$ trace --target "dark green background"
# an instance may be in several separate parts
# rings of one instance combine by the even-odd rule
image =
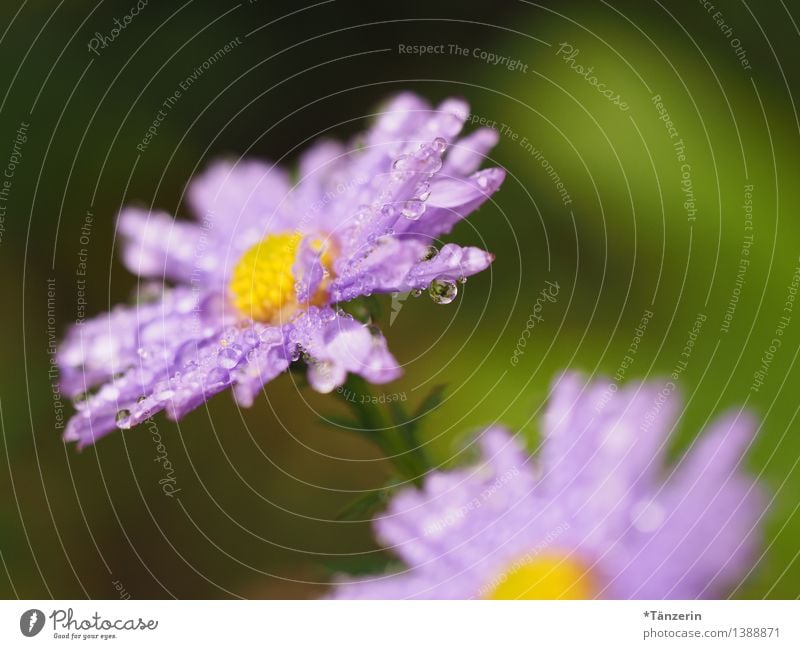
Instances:
[[[89,247],[89,314],[126,300],[137,281],[120,266],[114,246],[114,218],[121,205],[138,202],[186,216],[182,190],[195,171],[220,154],[252,154],[293,164],[306,142],[324,132],[342,138],[358,131],[379,102],[400,89],[413,89],[434,101],[453,94],[467,97],[475,114],[504,124],[539,148],[560,175],[573,200],[565,207],[545,170],[511,137],[503,137],[491,157],[510,172],[502,190],[451,237],[484,246],[498,255],[491,271],[469,281],[456,302],[445,308],[425,299],[408,299],[386,335],[407,373],[384,392],[404,394],[413,406],[436,384],[448,383],[447,401],[425,421],[424,436],[437,463],[457,464],[466,434],[496,420],[525,433],[534,449],[548,384],[564,367],[609,375],[617,371],[644,310],[655,312],[627,377],[664,377],[672,371],[698,312],[708,317],[678,388],[687,401],[672,447],[673,459],[717,413],[745,403],[762,424],[746,464],[775,494],[766,518],[764,553],[737,597],[797,597],[800,592],[798,369],[800,314],[796,312],[759,393],[749,388],[777,325],[800,252],[798,215],[797,3],[717,2],[748,55],[753,70],[744,70],[712,16],[698,2],[378,3],[332,1],[300,12],[300,3],[151,2],[98,57],[86,51],[93,32],[107,33],[135,2],[31,2],[1,6],[0,161],[4,165],[21,122],[29,122],[28,139],[14,177],[0,250],[3,296],[0,475],[0,594],[6,597],[116,597],[115,580],[133,597],[308,597],[322,592],[333,568],[379,558],[367,523],[334,521],[338,511],[360,492],[383,486],[390,471],[371,444],[321,424],[317,413],[342,410],[332,398],[298,387],[289,375],[276,380],[252,409],[239,411],[226,393],[177,424],[156,418],[182,491],[180,503],[162,495],[152,439],[145,427],[112,435],[81,453],[62,443],[54,425],[47,352],[47,280],[55,277],[58,335],[74,320],[80,228],[88,208],[96,217]],[[202,62],[237,35],[243,43],[202,76],[169,113],[145,155],[135,149],[165,98]],[[682,203],[679,165],[650,98],[660,93],[686,146],[697,203],[696,221],[689,225]],[[728,334],[719,329],[735,284],[744,232],[743,187],[754,184],[752,258]],[[528,72],[510,71],[469,56],[398,54],[398,44],[456,44],[522,60]],[[560,282],[559,300],[547,305],[518,367],[508,361],[545,280]],[[581,49],[577,59],[631,105],[626,113],[609,103],[555,53],[562,41]]]

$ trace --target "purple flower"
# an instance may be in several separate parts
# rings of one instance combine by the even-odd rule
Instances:
[[[460,598],[531,599],[582,598],[643,599],[719,597],[738,585],[753,563],[764,499],[760,486],[740,470],[740,463],[754,436],[755,422],[740,412],[729,413],[715,422],[672,469],[663,469],[664,449],[675,422],[676,400],[655,383],[632,384],[617,392],[609,382],[585,383],[578,375],[568,374],[556,381],[545,417],[541,455],[534,461],[510,433],[496,426],[485,431],[479,439],[483,460],[472,468],[431,474],[421,490],[406,489],[395,495],[386,513],[374,521],[378,539],[409,567],[403,571],[340,584],[333,594],[339,598]]]
[[[481,249],[448,243],[437,249],[438,240],[498,189],[505,175],[501,168],[477,170],[498,138],[494,131],[484,128],[456,141],[468,115],[468,105],[452,98],[434,109],[413,94],[401,94],[380,112],[370,130],[347,145],[323,139],[302,155],[296,184],[277,166],[254,160],[215,163],[190,184],[186,195],[197,221],[177,221],[167,214],[135,208],[123,209],[118,224],[125,266],[158,287],[152,300],[132,306],[122,306],[71,329],[58,354],[63,392],[76,399],[77,414],[68,423],[64,437],[86,446],[114,428],[130,428],[163,409],[175,420],[229,386],[240,404],[248,407],[265,384],[301,357],[309,363],[308,380],[317,391],[328,392],[341,385],[350,371],[378,384],[391,381],[402,372],[381,334],[346,315],[336,306],[363,295],[428,290],[435,301],[447,302],[455,295],[456,282],[487,268],[494,257]]]

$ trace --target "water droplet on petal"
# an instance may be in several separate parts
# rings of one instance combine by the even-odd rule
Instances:
[[[222,386],[228,383],[230,379],[230,375],[228,371],[221,367],[215,367],[209,371],[205,378],[206,387],[213,388]]]
[[[253,328],[249,328],[242,335],[242,340],[246,345],[250,346],[254,346],[259,345],[260,339],[257,332]]]
[[[290,355],[290,359],[294,362],[298,361],[301,357],[302,353],[302,351],[299,345],[295,346]]]
[[[217,363],[221,368],[228,369],[233,369],[237,364],[241,357],[242,353],[241,347],[238,345],[231,345],[224,348],[219,351],[217,357]]]
[[[444,138],[440,137],[436,137],[432,142],[432,146],[435,151],[440,154],[444,152],[447,148],[447,142]]]
[[[333,364],[327,361],[319,361],[313,365],[312,370],[314,374],[314,389],[319,392],[325,394],[330,393],[337,385],[333,371]]]
[[[411,155],[403,155],[394,161],[392,166],[394,170],[400,171],[404,171],[410,169],[413,165],[414,161]]]
[[[422,261],[429,261],[433,259],[438,255],[439,251],[435,246],[431,245],[426,250],[425,254],[421,260]]]
[[[423,215],[426,209],[426,204],[421,200],[414,199],[403,202],[401,209],[401,214],[406,218],[410,220],[417,220]]]
[[[458,291],[456,283],[451,280],[442,278],[433,280],[428,288],[428,292],[433,302],[437,304],[449,304],[456,298]]]
[[[282,341],[283,337],[279,329],[273,328],[267,328],[261,332],[260,337],[263,344],[268,345],[273,345],[278,343]]]
[[[153,395],[156,400],[165,401],[173,397],[175,392],[169,380],[163,380],[155,385],[153,391]]]
[[[126,409],[120,409],[116,414],[116,424],[119,428],[126,429],[131,427],[130,419],[131,415],[130,410]]]

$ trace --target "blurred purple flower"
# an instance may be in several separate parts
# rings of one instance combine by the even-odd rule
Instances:
[[[498,137],[492,129],[481,129],[456,142],[469,113],[467,104],[451,98],[434,109],[413,94],[400,94],[381,111],[371,129],[348,145],[329,140],[319,141],[301,156],[296,184],[280,168],[260,161],[217,162],[188,186],[188,202],[198,222],[177,221],[167,214],[135,208],[124,209],[119,218],[123,261],[131,271],[159,286],[152,301],[122,307],[71,328],[58,354],[63,392],[76,399],[77,413],[66,426],[65,439],[87,445],[115,428],[130,428],[163,409],[175,420],[230,386],[239,404],[248,407],[265,384],[302,356],[308,361],[310,385],[324,393],[342,384],[350,371],[378,384],[391,381],[402,372],[380,333],[337,310],[336,304],[375,293],[429,290],[435,301],[450,301],[458,281],[487,268],[494,257],[481,249],[449,243],[437,250],[434,244],[499,188],[506,174],[499,167],[477,171]],[[163,289],[164,279],[175,285]]]
[[[497,427],[486,430],[479,439],[483,460],[473,468],[430,474],[422,490],[407,489],[396,494],[385,514],[374,521],[378,540],[402,559],[409,569],[338,585],[333,596],[343,599],[443,598],[546,599],[684,599],[718,597],[735,588],[752,566],[758,543],[758,525],[764,509],[764,495],[760,486],[741,472],[739,464],[753,438],[756,424],[742,412],[723,415],[674,468],[662,475],[664,450],[675,421],[676,399],[665,398],[658,384],[633,384],[612,394],[608,382],[585,383],[579,376],[569,373],[556,382],[545,417],[541,456],[535,462],[509,432]]]

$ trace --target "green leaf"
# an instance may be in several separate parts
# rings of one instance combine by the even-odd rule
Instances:
[[[443,401],[446,384],[441,384],[434,387],[422,401],[417,408],[414,414],[414,419],[429,414],[437,408]]]
[[[369,492],[361,496],[350,503],[340,510],[336,517],[336,520],[365,520],[371,518],[372,514],[387,502],[388,492],[383,488],[378,490]]]
[[[359,555],[336,557],[330,557],[320,562],[323,567],[331,574],[344,573],[355,576],[360,576],[372,574],[379,574],[398,571],[404,567],[402,563],[393,558],[384,551],[380,550]]]

